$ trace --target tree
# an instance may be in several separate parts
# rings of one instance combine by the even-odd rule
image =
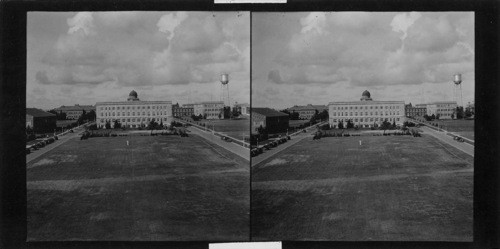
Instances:
[[[200,117],[193,114],[192,113],[191,117],[193,120],[194,121],[199,121],[200,119]]]
[[[121,128],[121,124],[117,118],[115,121],[114,119],[114,129],[117,129]]]
[[[339,129],[343,129],[344,127],[343,122],[341,121],[338,122],[338,127]]]
[[[160,120],[159,128],[161,129],[165,128],[164,127],[162,120]]]
[[[223,118],[226,119],[230,118],[231,116],[231,111],[229,106],[225,106],[223,109]]]
[[[239,112],[237,108],[233,108],[231,113],[232,117],[237,117],[241,115],[241,114],[240,110]]]
[[[318,115],[322,122],[323,121],[327,120],[329,119],[329,115],[327,110],[323,110],[320,114],[319,112],[319,115]]]
[[[459,119],[463,119],[464,117],[464,112],[463,107],[459,106],[460,107],[456,107],[456,118]]]
[[[393,122],[392,127],[394,130],[396,128],[396,124],[394,120]]]
[[[349,119],[348,121],[347,119],[347,123],[346,128],[349,129],[354,128],[354,125],[351,119]]]
[[[109,121],[106,121],[105,126],[106,129],[111,129],[111,125]]]
[[[385,129],[386,130],[391,128],[391,123],[386,120],[384,120],[380,126],[380,128],[382,131],[383,129],[385,134]]]
[[[472,113],[470,108],[468,107],[467,107],[464,114],[466,119],[467,118],[468,118],[472,116]]]
[[[440,114],[437,114],[436,116],[436,120],[439,120],[440,116]]]
[[[435,114],[432,114],[431,116],[431,120],[435,120],[436,118]]]
[[[454,119],[455,115],[454,117],[454,114],[451,114],[451,119]]]
[[[289,114],[289,119],[292,120],[299,120],[300,116],[299,113],[298,113],[294,111],[291,111],[293,112]]]
[[[96,114],[94,110],[90,110],[92,111],[88,111],[90,112],[86,114],[86,120],[92,121],[96,120]]]
[[[155,121],[154,117],[150,122],[148,126],[149,129],[152,130],[157,129],[158,125],[159,124]]]

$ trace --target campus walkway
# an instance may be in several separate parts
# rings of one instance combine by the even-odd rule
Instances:
[[[219,137],[215,135],[213,135],[211,131],[208,131],[202,130],[194,126],[190,126],[188,130],[190,130],[192,133],[197,135],[233,153],[241,157],[246,160],[249,160],[250,156],[250,152],[249,148],[230,142],[225,141],[223,140]]]

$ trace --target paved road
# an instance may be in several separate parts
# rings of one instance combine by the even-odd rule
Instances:
[[[420,127],[424,132],[424,134],[428,134],[434,137],[435,137],[441,141],[446,143],[460,150],[473,157],[474,157],[474,146],[468,143],[455,141],[451,136],[446,135],[447,131],[437,131],[433,129],[429,128],[425,126]]]
[[[31,153],[26,155],[26,163],[28,163],[34,160],[48,152],[54,149],[68,141],[73,138],[78,137],[79,137],[79,133],[83,131],[83,129],[81,126],[73,129],[75,133],[66,133],[66,134],[62,136],[58,135],[58,140],[57,140],[51,144],[49,144],[37,150],[32,151]]]
[[[213,143],[218,145],[223,148],[241,157],[246,160],[249,160],[250,156],[250,152],[249,148],[244,147],[240,145],[231,142],[227,142],[221,139],[220,137],[213,135],[211,131],[205,131],[198,128],[194,126],[191,126],[187,129],[189,130],[194,134],[198,135],[203,138]]]

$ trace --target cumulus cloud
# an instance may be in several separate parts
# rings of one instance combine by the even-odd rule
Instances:
[[[88,12],[81,12],[77,14],[72,18],[67,19],[67,23],[70,27],[68,31],[69,34],[72,34],[81,30],[82,31],[87,35],[91,34],[95,34],[93,30],[94,26],[93,25],[93,18],[92,13]]]
[[[283,81],[281,78],[279,70],[273,70],[269,72],[268,77],[268,81],[269,81],[280,84],[284,82]]]
[[[35,79],[42,84],[60,84],[64,85],[83,84],[93,85],[115,82],[123,86],[184,84],[193,83],[214,83],[222,71],[237,75],[246,69],[249,50],[249,16],[243,18],[235,13],[219,13],[215,15],[202,12],[145,13],[137,12],[98,12],[94,13],[80,12],[67,19],[68,31],[59,35],[57,41],[41,60],[43,67],[36,72]],[[242,25],[227,25],[233,23],[246,23],[246,27]]]
[[[417,12],[413,12],[409,13],[404,13],[398,14],[392,19],[391,24],[393,31],[397,32],[401,32],[403,33],[401,37],[402,41],[403,40],[407,37],[407,31],[410,26],[417,20],[421,17],[421,14]]]
[[[439,94],[432,92],[428,101],[435,101],[440,99],[452,100],[449,87],[454,74],[461,73],[469,78],[469,84],[474,82],[474,12],[416,12],[402,13],[380,12],[319,12],[299,13],[257,13],[253,19],[253,68],[252,72],[253,86],[258,88],[262,85],[277,87],[287,98],[281,99],[277,96],[271,96],[264,90],[253,94],[253,101],[260,103],[275,103],[274,106],[286,107],[295,104],[307,104],[312,99],[316,99],[315,103],[325,104],[329,101],[358,99],[362,91],[370,89],[376,99],[399,100],[405,95],[414,102],[420,102],[415,97],[423,85],[426,90],[437,89],[443,93]],[[463,94],[473,99],[473,83]],[[300,95],[290,90],[294,87],[308,85],[303,90],[299,89]]]
[[[172,38],[175,28],[187,18],[188,16],[186,12],[178,12],[176,13],[172,13],[163,15],[158,22],[157,25],[160,31],[168,34],[168,39]]]
[[[461,38],[460,28],[460,22],[452,22],[448,16],[458,14],[410,13],[379,13],[357,12],[351,14],[347,13],[313,13],[299,20],[302,27],[301,31],[293,35],[286,45],[284,51],[272,60],[276,62],[281,77],[277,79],[277,73],[273,71],[269,72],[269,79],[276,83],[306,84],[310,83],[325,84],[335,84],[346,80],[355,85],[366,86],[408,84],[419,84],[425,82],[440,83],[449,78],[451,72],[469,72],[474,70],[473,55],[473,45]],[[473,20],[473,15],[463,15],[465,19]]]

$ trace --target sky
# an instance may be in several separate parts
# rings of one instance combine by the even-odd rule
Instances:
[[[288,13],[270,12],[252,13],[252,105],[258,107],[269,107],[281,110],[295,105],[316,104],[320,105],[335,101],[358,101],[363,91],[368,89],[373,100],[403,101],[414,104],[458,100],[459,105],[474,101],[474,12],[292,12]],[[462,74],[462,101],[455,95],[454,74]]]
[[[27,26],[27,107],[34,107],[47,110],[64,105],[93,105],[97,102],[106,101],[125,101],[132,90],[136,91],[140,100],[165,100],[183,104],[201,101],[221,100],[220,74],[229,73],[229,89],[231,103],[250,103],[250,12],[29,12]]]

